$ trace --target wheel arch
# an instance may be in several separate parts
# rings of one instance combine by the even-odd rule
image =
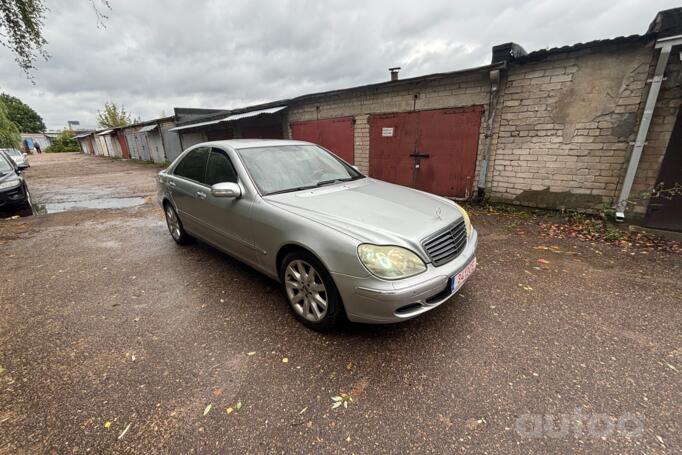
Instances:
[[[277,276],[281,279],[280,275],[280,271],[284,258],[290,253],[296,251],[302,251],[311,255],[317,259],[325,268],[327,272],[331,275],[329,268],[323,259],[310,248],[304,245],[297,243],[290,242],[285,244],[280,247],[276,255],[275,263]]]

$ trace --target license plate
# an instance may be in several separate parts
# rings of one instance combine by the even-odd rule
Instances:
[[[455,292],[459,289],[475,270],[477,263],[475,256],[472,261],[468,264],[456,275],[452,277],[451,282],[451,292]]]

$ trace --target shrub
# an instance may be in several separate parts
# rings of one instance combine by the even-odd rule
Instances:
[[[57,136],[49,147],[45,151],[48,153],[77,152],[80,152],[81,150],[77,140],[73,138],[74,133],[68,130],[64,130]]]

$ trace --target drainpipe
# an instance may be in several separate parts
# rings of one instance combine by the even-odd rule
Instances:
[[[485,133],[485,141],[483,146],[482,157],[479,174],[479,180],[477,190],[477,198],[480,202],[484,199],[485,195],[487,169],[488,167],[490,146],[492,138],[492,133],[495,114],[498,97],[498,93],[500,80],[500,69],[490,71],[489,75],[491,86],[490,98]]]
[[[682,44],[682,35],[678,35],[657,40],[655,48],[660,49],[660,53],[645,105],[644,112],[639,127],[635,142],[616,207],[616,212],[615,217],[616,221],[621,222],[625,220],[625,211],[645,143],[662,82],[665,79],[664,74],[671,52],[673,46]]]

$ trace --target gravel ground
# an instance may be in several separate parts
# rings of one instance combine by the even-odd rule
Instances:
[[[229,451],[257,453],[400,453],[674,453],[682,450],[682,258],[678,255],[646,250],[624,251],[614,246],[567,239],[540,239],[534,221],[474,212],[473,220],[480,232],[479,268],[460,294],[437,309],[411,321],[389,327],[347,324],[332,334],[310,332],[292,318],[276,283],[205,244],[176,247],[153,200],[155,166],[77,155],[44,155],[30,158],[33,166],[26,173],[36,206],[48,212],[70,207],[97,207],[95,200],[119,198],[132,204],[128,208],[71,210],[0,222],[0,453],[225,453]],[[354,398],[347,408],[332,409],[332,397],[345,392]]]

